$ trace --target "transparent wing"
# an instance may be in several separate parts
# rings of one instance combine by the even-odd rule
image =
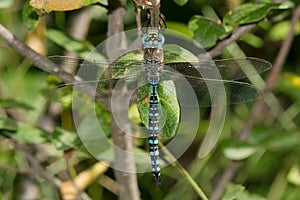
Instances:
[[[249,77],[266,71],[272,67],[271,63],[265,60],[259,58],[245,57],[247,58],[235,59],[213,60],[202,61],[198,62],[182,62],[166,63],[165,65],[169,67],[186,76],[194,77],[199,78],[207,78],[220,79],[215,72],[217,71],[221,76],[222,80],[237,80]]]
[[[101,61],[101,62],[90,60],[85,59],[75,58],[64,56],[49,56],[49,57],[37,60],[35,64],[38,65],[42,62],[49,61],[53,62],[57,66],[63,71],[64,71],[77,76],[76,79],[77,79],[76,83],[63,84],[58,87],[77,85],[87,85],[85,86],[98,84],[114,86],[119,78],[126,78],[127,82],[132,82],[142,75],[144,71],[144,67],[142,61],[132,60],[125,60],[127,61],[120,60],[116,62],[111,62]]]
[[[180,76],[175,72],[168,71],[164,73],[163,80],[171,80],[175,83],[177,95],[180,101],[181,106],[195,107],[195,101],[191,96],[196,96],[198,103],[199,107],[206,107],[213,106],[217,104],[221,104],[226,105],[246,103],[253,101],[259,97],[260,91],[252,85],[247,83],[235,81],[231,81],[214,79],[205,79],[201,78]]]
[[[248,83],[233,81],[255,75],[271,68],[271,63],[263,59],[246,57],[248,58],[237,59],[217,60],[194,62],[183,62],[165,63],[163,73],[163,80],[173,80],[176,86],[177,95],[183,98],[181,104],[187,106],[196,106],[194,101],[190,100],[191,91],[188,87],[192,88],[198,99],[198,105],[203,107],[212,106],[216,104],[234,104],[245,103],[253,101],[259,96],[259,91],[253,86]],[[49,56],[47,59],[61,67],[65,71],[77,75],[80,79],[78,82],[69,84],[60,85],[60,87],[75,85],[86,90],[94,90],[98,88],[106,89],[115,85],[121,77],[126,79],[125,84],[130,85],[138,80],[145,79],[145,74],[143,61],[131,60],[121,60],[115,63],[105,62],[98,62],[90,60],[73,58],[62,56]],[[43,62],[43,59],[38,61]]]

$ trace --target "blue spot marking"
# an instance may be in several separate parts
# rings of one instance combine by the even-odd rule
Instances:
[[[160,161],[158,160],[156,160],[156,165],[159,165],[160,163]]]
[[[158,144],[158,140],[154,140],[154,144]]]
[[[153,144],[154,143],[153,140],[149,140],[148,142],[149,144]]]
[[[147,129],[152,130],[153,130],[153,127],[151,126]]]
[[[153,86],[158,85],[158,81],[150,81],[149,84]]]
[[[149,152],[150,156],[154,156],[154,152],[151,151]]]
[[[155,151],[154,154],[156,156],[160,155],[159,154],[159,151]]]
[[[153,113],[149,113],[149,116],[153,116]]]
[[[154,130],[158,130],[159,128],[158,127],[154,127]]]

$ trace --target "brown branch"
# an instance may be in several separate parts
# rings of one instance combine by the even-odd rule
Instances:
[[[264,95],[265,97],[266,93],[274,89],[278,81],[278,79],[284,63],[285,62],[293,41],[295,34],[295,29],[300,17],[300,5],[298,6],[297,6],[292,15],[291,22],[291,26],[289,32],[282,45],[279,51],[270,74],[267,79],[266,81],[266,85],[264,91]],[[250,131],[256,122],[257,117],[261,114],[262,107],[264,106],[264,102],[262,97],[261,99],[257,101],[253,108],[249,119],[246,125],[243,129],[241,133],[240,138],[242,140],[246,140]]]
[[[153,27],[159,28],[160,26],[160,20],[161,22],[160,15],[160,0],[150,0],[150,1],[152,5],[150,10],[149,8],[150,16],[150,26]]]
[[[114,173],[119,186],[119,190],[118,191],[120,200],[138,200],[140,195],[138,187],[136,173],[131,172],[136,170],[135,161],[132,153],[133,149],[133,138],[131,133],[132,131],[129,123],[125,125],[128,127],[122,127],[123,129],[126,128],[126,132],[123,132],[118,126],[113,117],[111,117],[112,121],[112,135],[114,146],[114,153],[115,157],[114,162]],[[112,60],[118,56],[115,52],[121,52],[126,50],[126,40],[124,30],[124,24],[126,0],[109,0],[108,3],[109,7],[108,22],[108,30],[107,34],[108,38],[115,34],[121,34],[116,41],[108,40],[106,45],[106,49],[116,49],[116,51],[112,52],[116,54],[111,53],[107,56]],[[118,112],[127,112],[122,110],[121,110]],[[108,53],[112,51],[107,51]]]
[[[59,179],[53,176],[43,168],[36,158],[29,153],[25,147],[19,144],[15,141],[12,138],[11,140],[15,148],[24,153],[25,156],[29,162],[32,168],[33,168],[32,171],[34,171],[35,175],[37,175],[53,183],[58,187],[60,187],[62,183]],[[31,174],[31,170],[26,171]]]
[[[235,30],[233,33],[229,38],[222,41],[217,44],[217,46],[216,46],[208,52],[211,57],[215,57],[221,54],[221,51],[227,46],[232,43],[236,41],[242,36],[246,33],[252,30],[256,25],[257,24],[251,24],[243,26],[242,26]]]
[[[294,11],[292,15],[291,22],[291,26],[289,32],[282,45],[279,51],[275,61],[271,72],[267,79],[266,84],[263,95],[264,96],[275,87],[278,81],[278,78],[282,69],[284,63],[286,59],[294,38],[295,32],[295,28],[299,20],[300,16],[300,5],[298,5]],[[242,163],[231,162],[227,167],[221,176],[221,177],[213,192],[211,200],[215,200],[219,199],[225,189],[226,186],[229,181],[232,180],[238,171]],[[240,140],[245,141],[248,137],[250,131],[255,124],[258,117],[261,113],[262,108],[265,104],[263,98],[260,98],[255,104],[252,110],[251,114],[240,135]]]

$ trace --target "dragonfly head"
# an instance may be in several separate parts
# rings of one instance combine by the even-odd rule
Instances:
[[[146,33],[143,35],[142,40],[142,41],[144,48],[162,48],[162,47],[164,44],[165,39],[162,33],[160,33],[158,29],[148,29]]]

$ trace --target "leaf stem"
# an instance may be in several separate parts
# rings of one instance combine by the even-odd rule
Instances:
[[[169,152],[165,146],[162,145],[164,144],[159,143],[159,145],[161,149],[165,155],[164,159],[165,158],[169,163],[173,162],[172,165],[177,168],[177,169],[182,175],[186,177],[188,181],[195,191],[199,196],[202,200],[208,200],[208,198],[205,194],[201,188],[194,180],[190,175],[184,168],[171,153],[172,152]]]

